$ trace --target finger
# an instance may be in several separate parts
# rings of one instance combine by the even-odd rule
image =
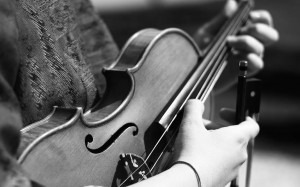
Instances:
[[[236,11],[238,8],[238,3],[234,0],[227,0],[227,1],[224,7],[222,13],[221,11],[221,15],[223,15],[223,16],[228,18],[232,16]]]
[[[235,110],[227,108],[222,108],[220,111],[220,117],[231,124],[235,124],[235,114],[236,116]]]
[[[246,52],[247,53],[255,53],[259,56],[261,56],[262,55],[264,51],[264,48],[263,44],[253,37],[252,37],[248,35],[242,35],[238,36],[229,36],[227,39],[227,43],[233,48],[238,51]]]
[[[264,62],[263,61],[262,56],[258,56],[257,54],[253,53],[249,53],[240,51],[236,51],[234,54],[230,54],[232,55],[231,57],[235,59],[236,59],[236,61],[244,60],[248,61],[248,76],[251,76],[255,74],[261,70],[262,70],[264,66]]]
[[[198,30],[198,35],[202,36],[204,35],[212,37],[213,35],[217,33],[217,32],[226,20],[233,15],[236,11],[238,7],[238,6],[235,0],[228,0],[225,5],[221,12],[211,20],[208,22]]]
[[[190,100],[185,104],[183,117],[182,122],[182,124],[187,125],[194,125],[201,126],[205,130],[204,125],[202,117],[204,110],[204,105],[200,100],[194,99],[195,100]]]
[[[206,124],[206,126],[205,126],[207,130],[215,130],[225,127],[227,127],[233,125],[225,122],[221,122],[223,123],[214,123]]]
[[[279,35],[278,31],[271,27],[263,23],[257,23],[255,24],[250,24],[244,27],[240,30],[240,34],[243,35],[249,35],[255,38],[264,44],[265,46],[270,45],[275,42],[279,40]]]
[[[237,134],[243,139],[247,142],[251,139],[256,137],[259,132],[259,126],[252,118],[248,117],[247,116],[246,120],[239,124],[231,127],[234,127],[231,130],[235,131],[236,135]]]
[[[249,64],[249,71],[248,76],[251,76],[255,74],[261,70],[263,69],[264,65],[264,63],[262,57],[258,56],[258,55],[253,53],[249,53],[248,55],[247,53],[246,59],[248,60]]]
[[[207,127],[211,125],[212,123],[213,125],[212,121],[205,119],[203,119],[203,123],[205,127]]]
[[[215,123],[209,120],[203,119],[204,125],[207,130],[213,130],[218,129],[222,127],[224,127],[224,125],[223,124]]]
[[[273,27],[273,20],[271,15],[268,11],[264,10],[257,10],[250,12],[249,16],[251,21],[251,22],[256,23],[263,23],[268,25],[272,27]]]

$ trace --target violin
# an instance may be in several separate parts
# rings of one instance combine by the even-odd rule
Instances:
[[[148,178],[161,172],[168,166],[173,145],[180,123],[183,106],[187,100],[196,98],[206,103],[205,117],[209,119],[211,115],[212,100],[210,94],[216,82],[219,78],[227,63],[226,59],[231,50],[226,43],[226,38],[230,35],[236,35],[241,27],[246,23],[250,11],[253,5],[250,1],[240,1],[238,10],[224,25],[214,39],[206,49],[201,51],[190,36],[180,29],[172,28],[164,30],[146,29],[134,34],[127,42],[123,48],[114,66],[103,69],[107,84],[107,88],[102,100],[88,111],[84,113],[82,108],[66,108],[54,107],[53,112],[42,120],[28,126],[21,130],[22,141],[21,139],[19,162],[32,179],[46,186],[79,186],[96,185],[117,187],[128,185]]]

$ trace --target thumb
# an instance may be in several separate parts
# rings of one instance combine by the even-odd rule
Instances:
[[[219,111],[221,112],[219,113],[221,118],[231,124],[235,124],[236,122],[235,123],[236,119],[235,120],[236,116],[236,113],[234,109],[228,108],[223,108]]]
[[[182,122],[182,128],[186,127],[184,126],[189,126],[192,128],[195,126],[202,128],[200,129],[205,129],[203,120],[202,118],[204,110],[204,105],[200,100],[194,99],[193,100],[189,100],[185,105],[184,110]]]
[[[213,34],[217,32],[227,19],[231,17],[237,10],[238,9],[238,5],[236,1],[234,0],[227,0],[225,5],[220,13],[216,16],[214,18],[209,25],[207,29],[209,31]]]
[[[242,141],[247,142],[251,139],[256,137],[259,132],[260,129],[258,124],[256,121],[249,117],[247,117],[246,120],[237,125],[230,126],[222,130],[227,130],[232,136],[232,133],[235,134],[235,137],[240,140],[244,140]]]
[[[236,1],[234,0],[227,0],[221,12],[217,15],[214,18],[207,26],[207,30],[211,32],[212,34],[217,32],[225,21],[229,18],[237,11],[238,7],[238,5]]]
[[[177,160],[180,158],[186,158],[182,160],[184,160],[189,157],[192,152],[194,152],[195,148],[194,146],[196,146],[199,138],[204,137],[201,135],[204,135],[207,131],[204,126],[204,121],[203,123],[202,117],[204,109],[204,105],[201,101],[197,100],[188,100],[184,107],[183,116],[179,130],[178,135],[175,142],[175,146],[174,159]]]
[[[227,0],[227,1],[224,7],[221,12],[217,15],[211,20],[202,26],[198,29],[194,36],[195,41],[196,41],[200,48],[201,49],[203,49],[210,43],[214,36],[215,36],[222,26],[226,21],[226,20],[234,14],[238,7],[238,5],[236,1],[234,0]]]
[[[238,125],[237,126],[237,127],[242,129],[240,129],[241,131],[241,135],[249,139],[248,140],[252,139],[250,138],[255,138],[259,132],[260,129],[258,123],[256,121],[249,117],[246,117],[246,120]]]
[[[222,16],[228,18],[232,16],[238,8],[238,5],[236,0],[227,0],[227,1],[224,7],[222,12],[221,13]]]

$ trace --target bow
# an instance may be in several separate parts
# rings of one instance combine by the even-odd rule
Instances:
[[[260,103],[261,87],[261,80],[253,78],[247,78],[247,62],[242,60],[239,64],[239,70],[237,90],[236,114],[236,122],[237,124],[245,120],[246,116],[250,116],[251,117],[256,121],[258,122],[259,118]],[[246,169],[246,176],[245,187],[250,187],[251,172],[253,159],[254,141],[254,139],[251,139],[247,147],[248,157]],[[232,181],[230,187],[238,187],[238,180],[236,177],[236,179]]]

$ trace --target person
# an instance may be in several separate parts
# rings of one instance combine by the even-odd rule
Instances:
[[[35,182],[29,180],[21,167],[17,163],[15,158],[20,139],[19,131],[23,127],[41,119],[51,112],[53,106],[70,107],[83,107],[85,111],[93,106],[94,102],[102,96],[105,90],[105,81],[101,72],[101,68],[112,65],[119,51],[104,23],[94,11],[91,3],[87,0],[49,0],[45,1],[33,0],[0,0],[0,114],[0,186],[40,186]],[[196,100],[191,100],[186,103],[182,124],[175,145],[175,153],[174,160],[183,161],[191,165],[176,164],[160,174],[132,186],[198,186],[195,174],[199,175],[203,187],[224,186],[236,176],[238,169],[247,157],[246,148],[248,141],[256,136],[259,130],[258,124],[250,118],[236,126],[230,126],[211,131],[206,129],[202,117],[204,107],[202,103]],[[265,46],[269,45],[278,40],[278,33],[273,27],[272,18],[267,11],[251,11],[250,16],[252,23],[242,28],[239,36],[228,37],[228,44],[234,48],[236,52],[234,55],[241,55],[250,62],[249,67],[252,74],[263,68],[262,58]],[[236,8],[236,2],[229,0],[220,16],[202,27],[195,34],[195,41],[201,46],[204,38],[217,30],[217,26],[232,14]],[[225,73],[222,85],[228,85],[232,82],[232,75]],[[190,166],[196,170],[194,172]]]

